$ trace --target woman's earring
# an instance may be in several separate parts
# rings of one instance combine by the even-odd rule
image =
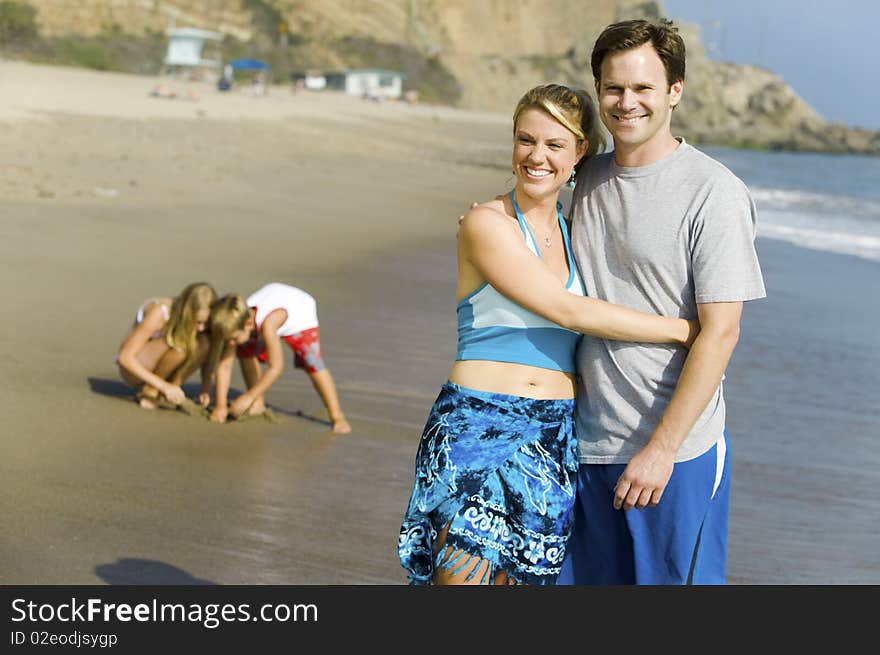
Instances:
[[[570,188],[574,188],[576,183],[576,172],[574,168],[573,167],[570,178],[567,183]]]

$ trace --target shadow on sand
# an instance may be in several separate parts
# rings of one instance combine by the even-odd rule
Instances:
[[[95,567],[95,573],[105,582],[109,585],[216,585],[216,582],[195,577],[180,568],[160,561],[131,558],[122,558],[111,564],[102,564]]]
[[[92,392],[100,395],[132,402],[134,398],[135,390],[120,380],[88,377],[87,381]],[[312,415],[297,409],[291,410],[272,405],[273,414],[302,419],[330,427],[333,425],[329,420]],[[196,398],[201,390],[200,384],[184,384],[182,387],[188,398]],[[229,390],[229,400],[231,401],[243,393],[234,389]]]
[[[132,400],[134,396],[135,390],[125,383],[120,380],[114,380],[91,377],[87,377],[88,383],[92,392],[102,395],[128,400]]]
[[[136,390],[121,380],[100,378],[90,376],[86,379],[92,392],[97,394],[129,401],[135,397]],[[185,384],[181,387],[189,398],[197,398],[201,388],[200,385],[194,384]],[[230,400],[241,394],[230,389]]]

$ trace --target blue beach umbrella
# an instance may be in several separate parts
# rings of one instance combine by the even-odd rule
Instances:
[[[230,62],[230,64],[234,70],[268,70],[270,66],[266,63],[257,59],[247,58],[241,58]]]

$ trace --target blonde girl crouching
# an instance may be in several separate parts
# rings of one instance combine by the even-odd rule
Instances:
[[[181,405],[186,398],[181,385],[197,368],[202,367],[202,385],[198,401],[206,407],[210,399],[211,374],[207,368],[210,340],[205,332],[210,318],[210,308],[217,296],[213,287],[204,281],[187,285],[176,297],[156,297],[146,300],[138,309],[132,326],[120,346],[117,357],[121,378],[139,391],[135,396],[143,409],[155,409],[160,397],[175,405]]]

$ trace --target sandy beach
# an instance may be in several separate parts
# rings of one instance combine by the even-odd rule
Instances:
[[[0,511],[6,519],[0,538],[0,584],[404,584],[406,578],[396,556],[397,530],[411,488],[413,459],[422,424],[455,353],[454,276],[456,218],[470,203],[509,189],[509,116],[367,101],[332,93],[296,93],[276,86],[265,97],[218,93],[212,86],[171,82],[177,99],[150,97],[158,79],[0,61],[0,193],[5,238],[0,243],[0,288],[8,301],[0,331],[3,366]],[[788,291],[803,272],[851,267],[851,259],[765,242],[760,251],[771,298],[781,298],[785,321],[770,303],[747,311],[744,335],[726,386],[736,438],[729,579],[733,584],[879,582],[876,530],[866,520],[880,467],[867,435],[877,426],[866,391],[878,355],[855,360],[858,410],[836,420],[861,431],[860,451],[786,468],[791,455],[781,447],[802,436],[794,429],[829,416],[796,414],[803,397],[775,386],[822,369],[823,362],[793,355],[790,370],[762,370],[763,353],[794,337],[829,340],[830,356],[847,357],[847,345],[870,339],[880,319],[871,308],[848,340],[830,340],[834,317],[847,314],[855,295],[837,294],[822,323],[798,321],[810,301]],[[266,398],[283,419],[277,424],[256,420],[218,425],[174,411],[141,411],[118,376],[113,355],[139,304],[147,297],[172,294],[196,279],[210,281],[218,291],[248,293],[269,280],[295,284],[317,297],[324,353],[354,433],[331,436],[319,399],[305,375],[289,366]],[[751,402],[751,393],[786,399],[789,413]],[[876,262],[860,262],[858,276],[875,276]],[[860,500],[853,506],[845,492],[848,481]],[[806,445],[820,450],[826,444],[819,437]],[[185,388],[193,395],[199,382],[195,376]],[[834,536],[849,531],[840,550]],[[237,369],[232,388],[242,389]]]
[[[276,86],[264,97],[219,93],[207,85],[169,83],[178,90],[198,94],[199,101],[150,97],[157,79],[5,62],[0,66],[0,122],[4,135],[0,158],[0,194],[4,210],[0,286],[11,303],[0,331],[0,348],[6,364],[0,461],[3,513],[9,519],[0,539],[0,583],[11,584],[192,582],[271,584],[401,583],[405,576],[396,559],[395,540],[410,485],[414,446],[425,414],[452,361],[454,299],[447,284],[395,276],[392,263],[435,241],[454,248],[456,217],[471,200],[490,196],[506,178],[503,171],[483,165],[505,155],[507,117],[391,103],[377,104],[335,94],[296,93]],[[172,294],[193,280],[209,280],[220,292],[248,293],[267,281],[284,281],[306,289],[318,299],[325,356],[355,431],[349,437],[330,437],[319,400],[305,375],[289,366],[267,398],[284,419],[276,426],[263,421],[219,426],[172,411],[139,411],[119,378],[112,358],[135,310],[145,297]],[[421,324],[418,309],[427,303],[449,306],[447,325]],[[237,370],[232,387],[242,388]]]

